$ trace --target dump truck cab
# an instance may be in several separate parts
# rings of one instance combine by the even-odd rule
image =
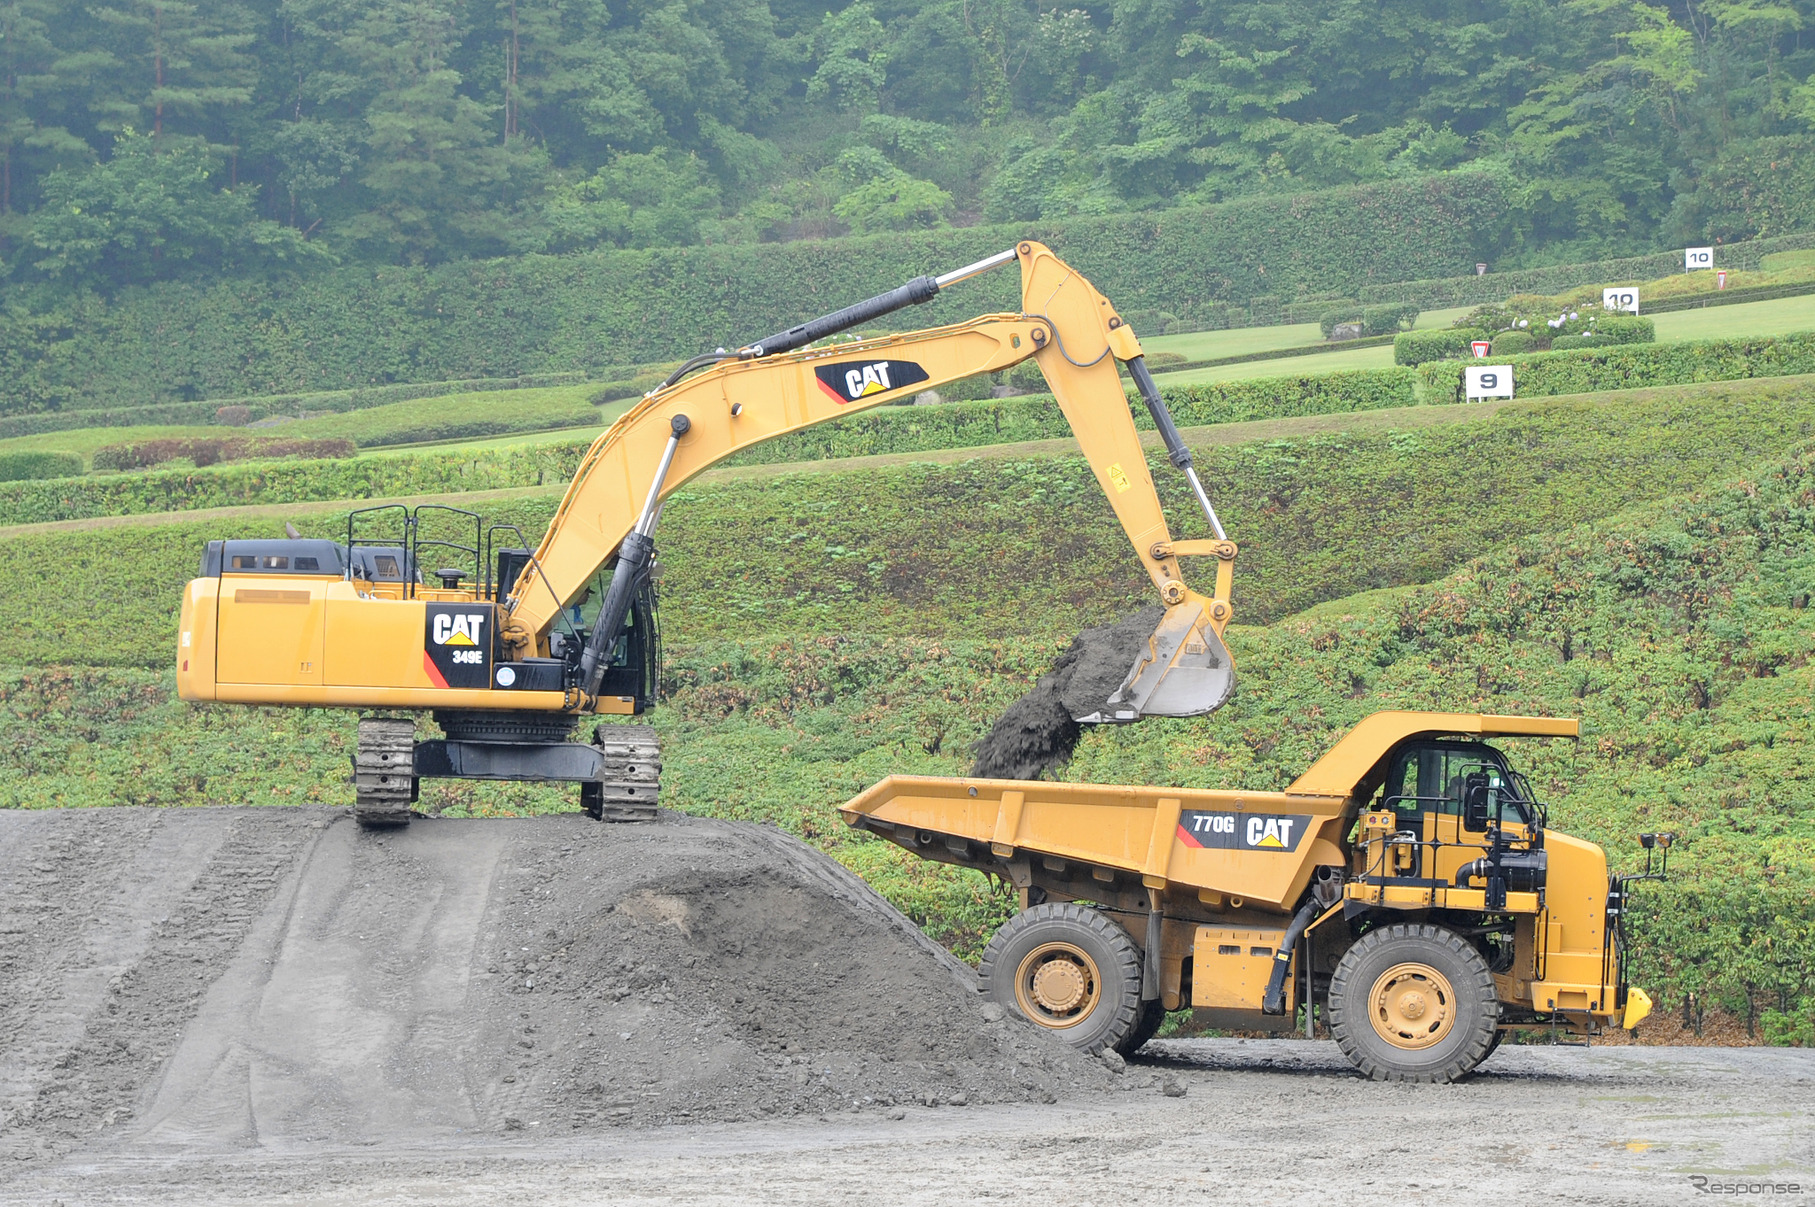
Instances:
[[[1618,925],[1625,897],[1599,846],[1554,831],[1531,783],[1490,739],[1498,736],[1575,737],[1578,723],[1568,719],[1395,711],[1368,716],[1282,792],[1264,792],[893,776],[842,807],[847,824],[899,843],[922,857],[978,868],[1015,886],[1023,909],[992,938],[980,970],[986,993],[1084,1048],[1132,1051],[1150,1038],[1168,1010],[1191,1008],[1205,1026],[1281,1032],[1301,1025],[1300,1005],[1318,1006],[1350,1058],[1371,1076],[1446,1081],[1472,1070],[1510,1027],[1539,1024],[1587,1034],[1609,1025],[1632,1026],[1650,1010],[1643,992],[1626,986],[1624,940]]]

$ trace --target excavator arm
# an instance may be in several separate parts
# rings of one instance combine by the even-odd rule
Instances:
[[[1196,716],[1221,706],[1233,685],[1233,668],[1221,635],[1232,614],[1229,596],[1235,545],[1227,540],[1146,367],[1135,334],[1087,280],[1041,244],[1031,242],[941,278],[919,278],[895,291],[740,349],[691,361],[633,407],[590,447],[536,552],[502,604],[501,637],[518,658],[545,651],[554,621],[609,562],[614,572],[581,662],[581,709],[588,707],[632,599],[654,560],[653,534],[664,500],[694,476],[749,446],[957,380],[1034,359],[1049,384],[1100,486],[1168,610],[1111,704],[1114,713],[1078,719],[1121,722],[1151,715]],[[1021,313],[986,315],[964,323],[826,347],[805,345],[932,297],[953,283],[1016,262],[1023,280]],[[1175,465],[1185,473],[1217,539],[1174,541],[1163,512],[1118,373],[1117,361],[1127,364]],[[1187,586],[1179,558],[1195,554],[1217,559],[1216,587],[1205,597]]]

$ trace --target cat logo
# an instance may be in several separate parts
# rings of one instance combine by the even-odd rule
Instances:
[[[817,366],[815,373],[820,388],[841,405],[874,395],[906,388],[929,380],[929,374],[917,363],[897,359],[863,362],[846,362]]]
[[[487,628],[491,615],[489,608],[482,609],[470,604],[449,604],[431,603],[426,606],[425,648],[423,654],[424,672],[430,684],[438,688],[490,688],[490,635]]]
[[[484,614],[468,613],[443,614],[433,617],[431,630],[434,643],[442,645],[473,647],[480,644],[480,634],[485,618]]]
[[[1296,848],[1311,820],[1309,815],[1248,814],[1233,812],[1191,811],[1182,812],[1176,836],[1187,848],[1287,852]]]

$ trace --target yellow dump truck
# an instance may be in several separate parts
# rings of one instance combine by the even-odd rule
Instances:
[[[927,858],[978,869],[1013,884],[1023,908],[991,938],[979,970],[986,994],[1086,1051],[1134,1051],[1155,1034],[1167,1011],[1191,1007],[1204,1026],[1280,1032],[1298,1025],[1300,1005],[1322,1006],[1329,1030],[1360,1071],[1380,1080],[1449,1081],[1476,1068],[1511,1026],[1549,1025],[1578,1033],[1636,1025],[1652,1008],[1644,991],[1626,984],[1623,916],[1631,877],[1611,877],[1601,847],[1550,829],[1531,785],[1486,738],[1498,735],[1576,737],[1576,720],[1399,711],[1369,715],[1282,793],[935,777],[890,776],[841,808],[846,822]]]

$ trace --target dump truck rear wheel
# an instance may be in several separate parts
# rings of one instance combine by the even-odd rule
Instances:
[[[1136,1025],[1130,1034],[1123,1042],[1116,1045],[1116,1050],[1124,1056],[1133,1055],[1155,1036],[1165,1021],[1166,1011],[1162,1001],[1157,999],[1143,1003]]]
[[[1442,1083],[1456,1080],[1473,1070],[1493,1048],[1499,1012],[1492,974],[1480,952],[1453,931],[1431,924],[1398,924],[1370,932],[1347,951],[1332,976],[1328,999],[1332,1034],[1357,1068],[1374,1080]]]
[[[1136,1037],[1142,1017],[1141,988],[1141,954],[1124,929],[1098,911],[1070,903],[1046,903],[1020,913],[999,929],[988,945],[978,970],[986,995],[1005,1008],[1012,1009],[1074,1047],[1093,1054],[1109,1048],[1132,1052],[1123,1046]]]

